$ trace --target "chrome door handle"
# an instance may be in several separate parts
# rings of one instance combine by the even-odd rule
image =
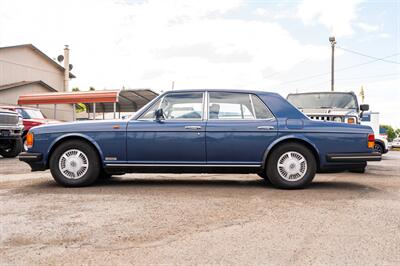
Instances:
[[[272,126],[258,126],[257,129],[271,130],[275,128]]]
[[[202,128],[201,126],[185,126],[185,129],[198,130]]]

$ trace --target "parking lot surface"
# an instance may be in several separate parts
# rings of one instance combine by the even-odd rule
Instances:
[[[0,264],[97,264],[101,265],[118,264],[263,264],[280,265],[329,264],[400,265],[400,152],[392,151],[380,162],[370,163],[365,174],[348,173],[318,174],[308,189],[290,191],[274,189],[256,175],[200,175],[134,174],[117,177],[88,188],[64,188],[56,185],[48,171],[31,173],[28,166],[15,159],[0,159]]]

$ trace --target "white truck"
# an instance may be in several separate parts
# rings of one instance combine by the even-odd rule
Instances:
[[[369,104],[363,104],[359,105],[358,102],[357,97],[354,92],[309,92],[307,93],[295,93],[287,95],[287,100],[312,119],[325,121],[361,124],[369,125],[374,130],[375,140],[375,150],[383,154],[388,151],[388,143],[386,139],[379,134],[379,119],[376,121],[375,115],[373,115],[374,119],[373,122],[369,121],[363,121],[364,113],[369,110]]]

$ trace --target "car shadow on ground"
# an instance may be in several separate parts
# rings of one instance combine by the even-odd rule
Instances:
[[[88,187],[74,188],[66,188],[59,185],[52,180],[42,180],[13,189],[13,193],[40,193],[63,194],[117,194],[121,192],[128,193],[132,192],[141,193],[145,193],[155,189],[159,192],[164,189],[166,192],[172,190],[179,192],[187,190],[206,189],[213,192],[232,190],[239,192],[240,191],[247,193],[247,191],[273,191],[281,193],[292,193],[296,191],[317,191],[333,192],[337,191],[346,192],[364,192],[362,193],[379,191],[379,189],[359,183],[347,181],[318,181],[312,182],[309,186],[304,189],[296,190],[285,190],[277,189],[267,182],[261,179],[240,180],[236,179],[229,180],[225,179],[195,179],[147,178],[130,178],[114,177],[114,178],[98,181],[93,185]]]

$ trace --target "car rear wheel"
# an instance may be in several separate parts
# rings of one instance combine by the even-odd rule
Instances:
[[[383,154],[384,150],[383,146],[380,144],[376,142],[374,146],[374,149],[375,151],[380,153]]]
[[[267,165],[266,174],[273,185],[279,188],[288,189],[295,189],[302,188],[309,184],[314,178],[316,171],[316,159],[310,150],[303,145],[296,143],[286,143],[273,150],[268,158]]]
[[[55,181],[63,186],[72,187],[88,186],[94,183],[99,176],[101,167],[99,157],[95,149],[89,144],[83,141],[72,140],[63,143],[55,149],[50,159],[50,170]]]

